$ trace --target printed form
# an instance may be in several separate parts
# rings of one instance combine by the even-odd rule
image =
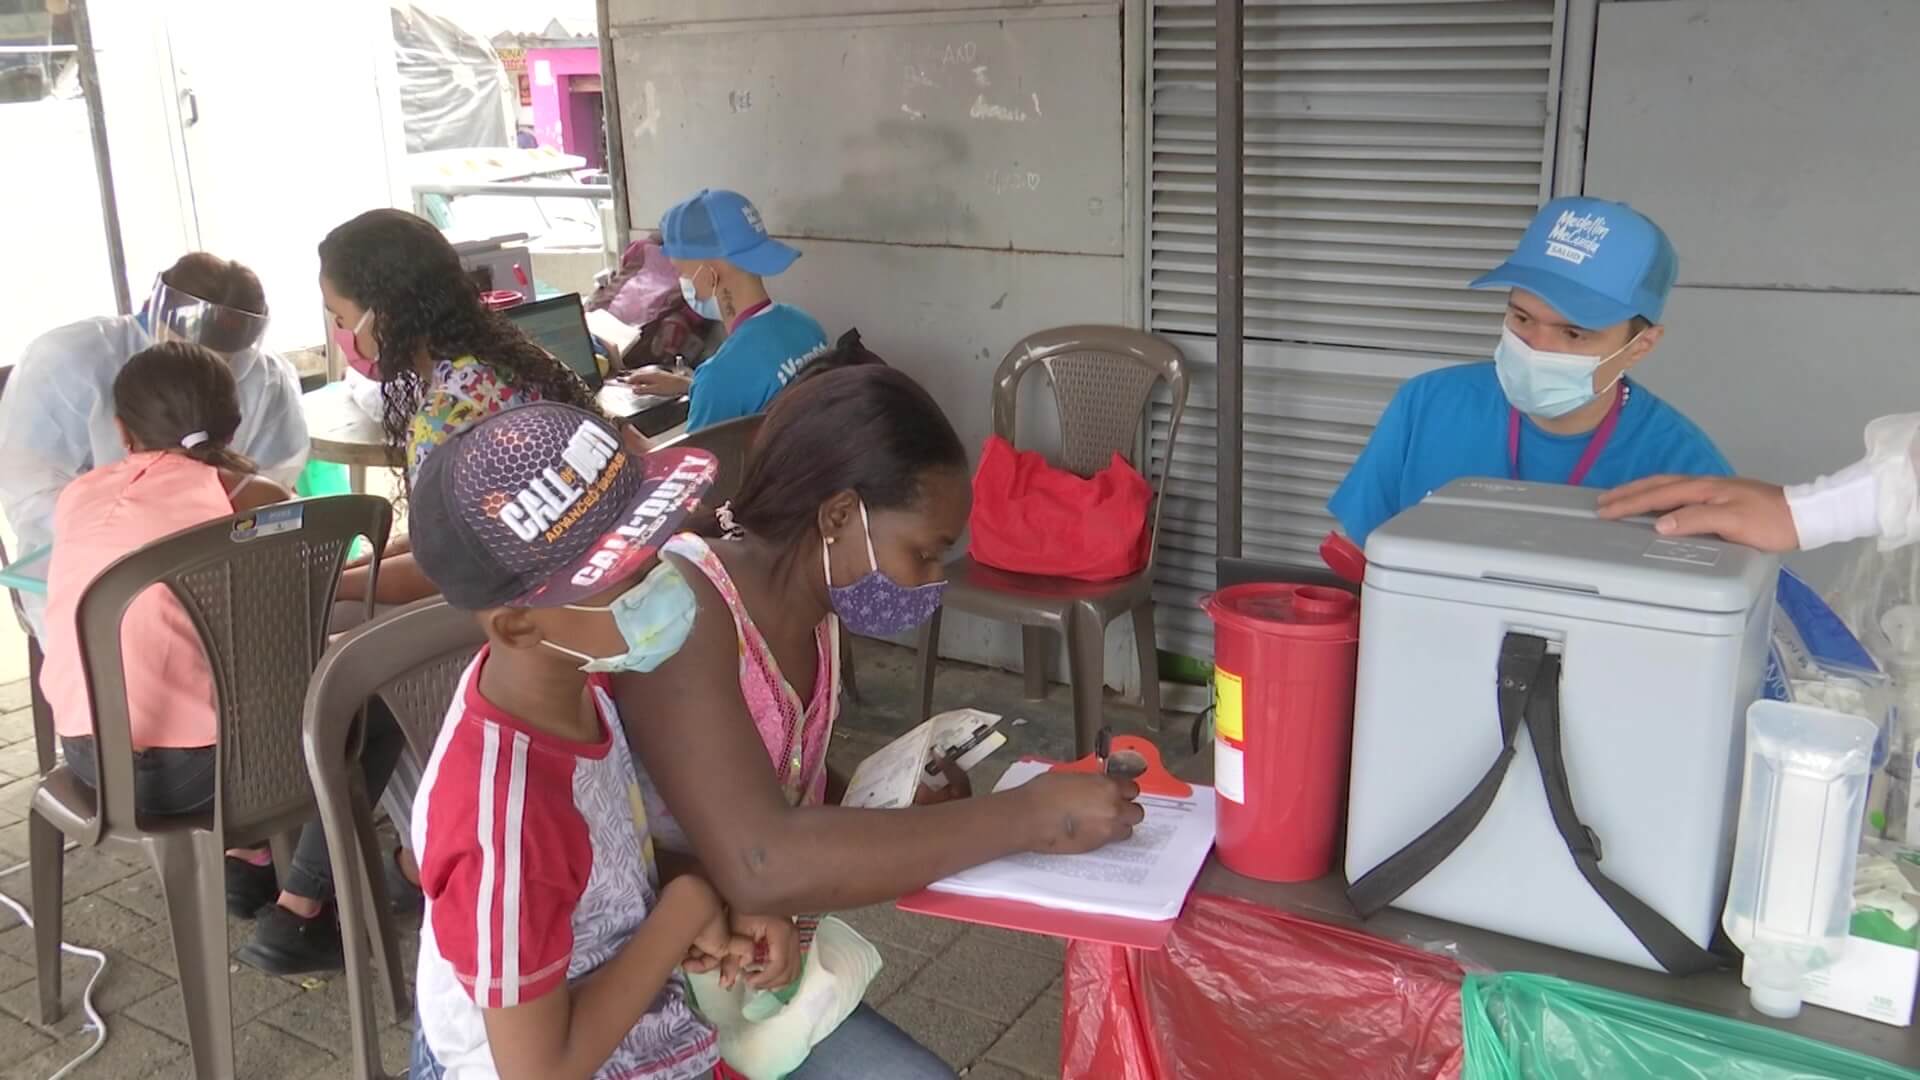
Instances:
[[[928,886],[933,891],[983,898],[1019,901],[1053,909],[1162,922],[1177,917],[1213,843],[1215,828],[1214,791],[1196,784],[1190,797],[1176,798],[1143,794],[1138,800],[1146,815],[1128,840],[1086,854],[1060,855],[1029,853],[1010,856],[966,870]],[[1023,761],[1010,766],[995,790],[1004,792],[1050,770],[1047,763]]]

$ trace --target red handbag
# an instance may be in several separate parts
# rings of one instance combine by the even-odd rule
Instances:
[[[1093,581],[1108,581],[1129,576],[1145,569],[1149,554],[1148,513],[1153,497],[1145,478],[1116,452],[1106,468],[1087,478],[1050,465],[1039,452],[1018,451],[1002,437],[989,437],[973,481],[974,497],[970,520],[972,558],[980,564],[1012,572]]]

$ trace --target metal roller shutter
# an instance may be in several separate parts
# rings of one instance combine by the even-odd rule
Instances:
[[[1245,555],[1262,560],[1317,566],[1317,544],[1331,526],[1323,504],[1351,464],[1400,380],[1444,362],[1488,357],[1504,305],[1500,295],[1473,293],[1464,284],[1504,257],[1551,186],[1565,0],[1248,0],[1245,12]],[[1178,340],[1194,362],[1196,376],[1169,484],[1156,587],[1161,648],[1210,657],[1211,633],[1195,601],[1213,585],[1215,553],[1214,244],[1214,3],[1210,0],[1159,0],[1152,6],[1150,181],[1146,306],[1151,328]],[[1151,431],[1156,455],[1166,453],[1163,412]]]

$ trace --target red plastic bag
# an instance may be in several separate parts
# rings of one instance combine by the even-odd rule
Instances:
[[[1285,1080],[1458,1080],[1463,1062],[1460,986],[1465,974],[1453,960],[1354,931],[1317,923],[1234,899],[1196,894],[1176,924],[1165,950],[1153,953],[1073,941],[1067,951],[1062,1076],[1092,1080],[1177,1080],[1219,1077]]]
[[[1016,451],[1005,439],[994,435],[987,440],[974,480],[970,552],[976,562],[1011,572],[1104,582],[1133,575],[1146,567],[1148,552],[1147,516],[1153,493],[1144,478],[1117,452],[1108,467],[1088,478],[1051,466],[1040,453]]]

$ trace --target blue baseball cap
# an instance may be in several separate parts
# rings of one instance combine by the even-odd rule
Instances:
[[[1537,296],[1578,327],[1589,329],[1609,328],[1639,316],[1657,324],[1677,275],[1677,254],[1664,232],[1651,220],[1626,204],[1587,197],[1565,197],[1548,202],[1531,222],[1514,253],[1501,265],[1471,283],[1471,288],[1516,287]]]
[[[746,271],[763,276],[774,276],[787,270],[801,253],[770,236],[757,209],[743,196],[733,191],[705,189],[665,212],[660,224],[665,254],[671,259],[692,260],[721,259]]]

